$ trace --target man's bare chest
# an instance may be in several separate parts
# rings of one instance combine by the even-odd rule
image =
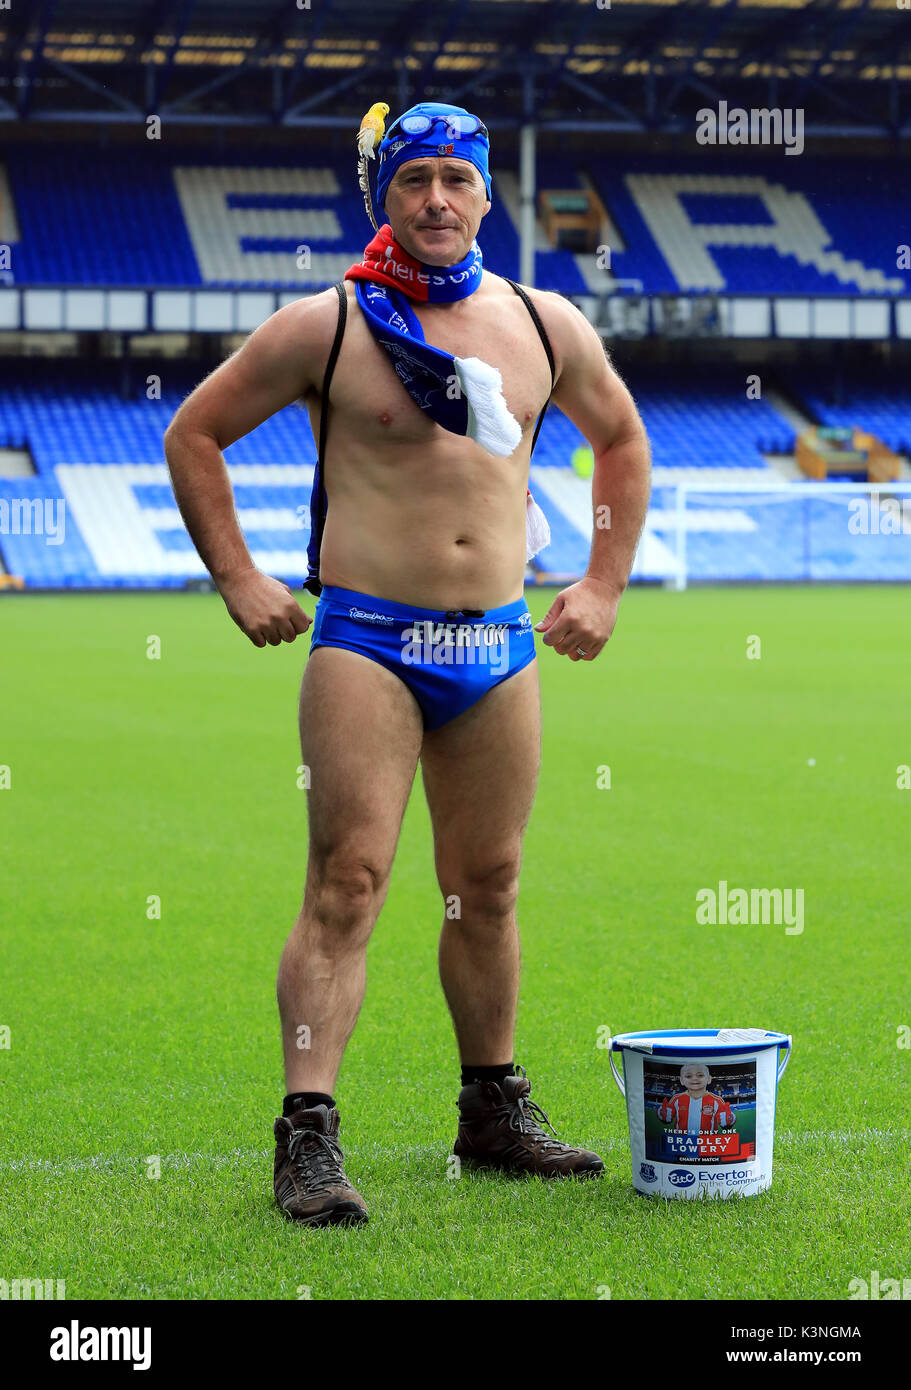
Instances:
[[[526,432],[533,430],[534,422],[550,393],[551,376],[543,344],[525,306],[517,297],[515,305],[496,296],[458,316],[422,307],[417,311],[428,343],[457,357],[477,357],[500,371],[507,407]],[[418,407],[398,377],[386,350],[375,341],[357,304],[350,301],[345,335],[330,391],[333,427],[360,438],[393,441],[403,444],[425,443],[438,427],[430,416]]]

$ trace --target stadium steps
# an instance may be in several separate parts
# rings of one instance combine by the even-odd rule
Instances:
[[[818,423],[807,410],[797,402],[796,398],[789,396],[779,386],[773,385],[766,387],[763,393],[767,401],[783,419],[787,420],[796,435]]]
[[[903,458],[902,477],[911,475],[907,460],[911,454],[911,385],[896,374],[870,367],[854,368],[849,376],[843,379],[820,367],[801,365],[789,371],[789,384],[815,418],[813,422],[828,426],[843,427],[858,426],[876,436]]]

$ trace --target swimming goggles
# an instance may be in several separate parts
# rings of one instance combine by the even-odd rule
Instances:
[[[454,113],[446,116],[439,115],[433,116],[418,114],[398,118],[386,132],[386,139],[390,138],[398,126],[405,135],[414,136],[427,132],[436,124],[444,125],[447,139],[467,138],[479,134],[489,141],[489,132],[483,122],[476,116]]]

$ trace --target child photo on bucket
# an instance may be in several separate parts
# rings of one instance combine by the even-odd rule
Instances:
[[[684,1063],[679,1074],[683,1091],[671,1097],[665,1097],[658,1110],[659,1118],[663,1124],[688,1133],[713,1133],[734,1128],[735,1116],[732,1107],[724,1098],[708,1089],[712,1082],[712,1076],[707,1064],[701,1060]]]
[[[684,1056],[665,1061],[658,1058],[643,1059],[642,1107],[644,1123],[645,1158],[663,1163],[727,1164],[754,1158],[756,1130],[756,1065],[754,1059],[715,1061]]]

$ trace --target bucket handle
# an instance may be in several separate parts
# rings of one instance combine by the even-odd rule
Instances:
[[[609,1059],[612,1072],[622,1095],[626,1097],[625,1083],[617,1069],[614,1060],[614,1052],[612,1048],[609,1055]]]

